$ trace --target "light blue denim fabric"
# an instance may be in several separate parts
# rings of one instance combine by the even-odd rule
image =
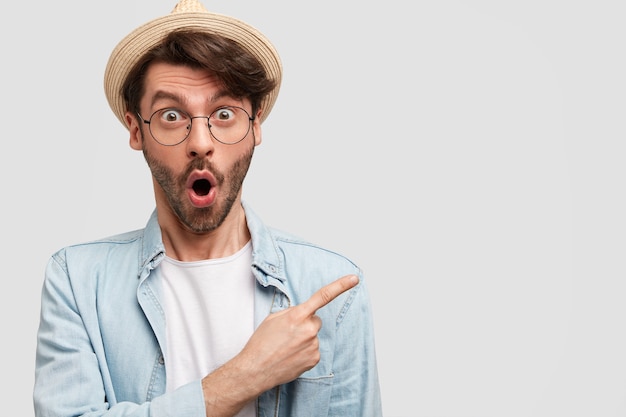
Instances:
[[[165,347],[165,324],[158,266],[165,254],[157,218],[154,212],[144,229],[93,242],[70,246],[55,253],[48,263],[42,292],[41,319],[37,337],[35,384],[33,394],[36,417],[95,416],[206,417],[200,379],[169,393],[165,393],[165,367],[162,351]],[[253,249],[252,269],[258,283],[255,294],[255,321],[257,325],[269,314],[303,302],[322,286],[346,274],[357,274],[361,280],[358,286],[345,293],[317,312],[323,323],[319,336],[321,361],[294,381],[263,393],[258,399],[258,417],[308,417],[329,416],[382,417],[370,300],[360,268],[342,256],[266,226],[244,203]]]

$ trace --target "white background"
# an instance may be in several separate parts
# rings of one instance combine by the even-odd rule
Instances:
[[[282,89],[245,185],[244,197],[268,223],[348,255],[365,270],[372,296],[385,417],[625,416],[626,412],[625,191],[626,75],[626,7],[622,1],[340,1],[290,2],[286,0],[207,2],[207,8],[244,19],[267,34],[281,53],[285,70]],[[31,416],[35,341],[43,270],[50,255],[62,246],[144,226],[154,204],[149,174],[141,155],[129,149],[127,133],[108,108],[103,91],[103,72],[110,51],[125,34],[145,21],[169,13],[174,4],[171,0],[43,1],[5,3],[0,19],[2,40],[1,91],[2,271],[4,287],[0,294],[2,380],[0,415]]]

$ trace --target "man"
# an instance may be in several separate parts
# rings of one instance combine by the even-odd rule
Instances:
[[[170,14],[139,27],[120,42],[111,55],[105,74],[105,90],[112,110],[129,131],[131,148],[142,151],[152,173],[156,208],[144,229],[63,249],[53,255],[46,270],[38,335],[34,405],[37,416],[312,416],[381,416],[381,409],[370,305],[360,270],[346,258],[265,225],[242,200],[242,187],[255,147],[261,143],[261,126],[276,100],[282,71],[278,55],[265,36],[242,21],[209,12],[195,0],[181,0]]]

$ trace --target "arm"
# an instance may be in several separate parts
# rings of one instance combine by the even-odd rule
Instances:
[[[139,325],[147,326],[143,317],[141,323],[131,317],[128,311],[122,311],[118,306],[128,304],[123,301],[116,304],[115,295],[119,294],[118,298],[133,297],[136,292],[136,277],[127,280],[134,289],[130,291],[123,286],[124,280],[111,281],[115,291],[113,295],[99,287],[95,278],[101,271],[95,273],[92,261],[85,267],[68,268],[65,250],[54,255],[47,267],[42,291],[40,323],[37,338],[35,373],[35,383],[33,395],[35,416],[40,417],[90,416],[125,417],[155,417],[169,415],[184,417],[205,417],[204,405],[200,383],[190,384],[169,394],[163,394],[164,383],[158,386],[159,381],[165,379],[153,370],[158,369],[160,352],[152,333],[137,330]],[[112,350],[105,347],[116,346]]]
[[[316,310],[356,284],[350,277],[345,277],[321,289],[306,303],[269,316],[256,331],[240,354],[221,368],[204,378],[201,383],[192,383],[168,394],[156,393],[151,401],[146,400],[146,386],[134,386],[131,382],[139,377],[131,370],[123,378],[128,384],[125,390],[113,384],[107,363],[108,357],[101,339],[103,331],[99,328],[101,319],[91,306],[109,301],[95,299],[97,291],[82,291],[76,288],[81,284],[71,281],[63,255],[55,255],[48,265],[42,294],[41,319],[38,333],[34,397],[35,413],[37,417],[80,415],[118,417],[152,417],[174,415],[179,417],[232,416],[247,403],[266,390],[293,379],[316,364],[319,359],[316,336],[321,323],[315,314]],[[149,360],[140,349],[138,361]],[[111,407],[106,401],[108,391]],[[123,316],[119,325],[124,326]],[[110,401],[116,394],[118,399]]]

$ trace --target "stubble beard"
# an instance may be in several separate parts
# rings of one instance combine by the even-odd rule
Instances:
[[[189,230],[195,233],[206,233],[215,230],[222,224],[234,205],[248,171],[254,151],[254,144],[233,165],[229,172],[225,174],[217,169],[211,161],[197,158],[190,162],[186,170],[177,176],[172,170],[156,159],[143,146],[143,154],[155,180],[162,189],[171,208],[181,223]],[[186,182],[188,177],[195,170],[209,170],[215,177],[219,188],[225,195],[218,195],[214,204],[208,207],[199,208],[192,205],[187,198]]]

